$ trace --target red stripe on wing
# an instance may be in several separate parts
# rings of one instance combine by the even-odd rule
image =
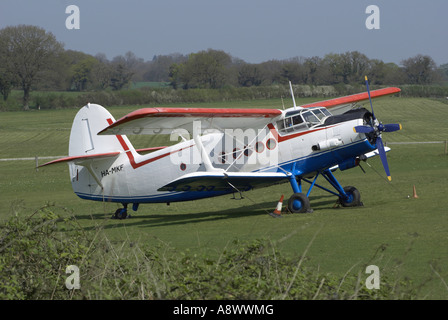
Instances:
[[[369,99],[367,91],[363,93],[361,93],[347,96],[328,100],[313,103],[300,106],[306,108],[319,106],[329,108],[334,107],[340,105],[348,104],[363,101]],[[402,90],[393,86],[388,88],[380,89],[371,91],[371,98],[374,98],[394,94],[398,93]]]

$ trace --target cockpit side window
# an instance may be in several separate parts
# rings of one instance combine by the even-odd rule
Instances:
[[[299,115],[292,117],[293,125],[297,125],[303,123],[303,120],[301,116]]]

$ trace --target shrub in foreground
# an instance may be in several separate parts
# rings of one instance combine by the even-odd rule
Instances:
[[[348,273],[342,277],[330,274],[323,274],[307,265],[306,256],[292,258],[283,256],[270,240],[258,240],[246,243],[236,240],[214,258],[205,253],[177,250],[165,244],[153,246],[128,240],[118,243],[111,242],[101,226],[87,231],[77,223],[76,218],[65,209],[47,205],[26,217],[16,213],[0,225],[0,299],[229,299],[415,299],[415,292],[409,284],[382,276],[380,290],[366,289],[364,269],[358,273]],[[66,286],[66,268],[69,264],[79,266],[80,288],[69,290]]]

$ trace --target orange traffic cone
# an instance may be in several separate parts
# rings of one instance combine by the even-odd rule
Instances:
[[[413,198],[415,199],[419,198],[417,194],[416,193],[416,188],[414,184],[413,189]]]
[[[271,213],[270,214],[271,216],[276,217],[281,217],[282,204],[283,204],[284,195],[282,195],[279,201],[275,210]]]

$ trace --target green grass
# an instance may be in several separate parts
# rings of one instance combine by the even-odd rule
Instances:
[[[392,150],[388,155],[393,181],[386,182],[380,161],[376,158],[363,165],[366,175],[359,168],[335,173],[342,185],[354,185],[360,190],[364,206],[356,208],[333,208],[336,198],[315,188],[310,197],[314,212],[310,214],[285,214],[282,219],[272,219],[267,213],[273,210],[282,194],[287,199],[292,192],[288,183],[245,193],[243,200],[230,200],[230,196],[181,203],[142,205],[137,213],[130,212],[134,217],[125,221],[110,220],[111,213],[117,208],[117,204],[90,202],[79,199],[72,192],[65,165],[34,170],[34,161],[0,162],[0,219],[5,219],[15,212],[30,213],[47,202],[70,208],[85,230],[93,230],[101,224],[112,242],[118,244],[129,240],[155,246],[163,242],[179,250],[186,250],[217,258],[233,240],[248,241],[265,238],[273,242],[283,254],[293,257],[300,257],[315,236],[306,255],[308,263],[324,273],[343,275],[348,272],[366,277],[364,270],[366,264],[377,264],[383,276],[392,275],[411,279],[418,290],[417,298],[447,299],[448,259],[445,248],[448,238],[447,209],[448,155],[444,154],[444,144],[413,145],[391,145]],[[1,113],[0,132],[3,139],[0,143],[0,158],[66,155],[71,123],[77,110],[53,110],[55,111],[11,112]],[[446,104],[428,99],[384,98],[374,101],[375,115],[385,123],[401,122],[404,128],[400,132],[384,134],[385,142],[410,141],[442,141],[448,139],[448,109]],[[281,107],[281,100],[229,103],[219,103],[196,105],[200,107]],[[166,141],[139,137],[132,140],[137,147],[160,145]],[[136,108],[114,107],[110,110],[116,119]],[[412,199],[412,190],[415,184],[419,199]]]

